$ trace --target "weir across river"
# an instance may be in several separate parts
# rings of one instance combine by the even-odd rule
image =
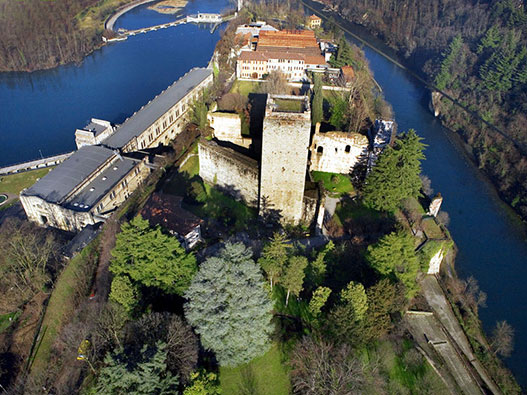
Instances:
[[[176,26],[187,23],[210,24],[212,25],[211,32],[213,32],[219,24],[230,19],[229,17],[224,18],[222,15],[213,13],[200,13],[191,15],[181,18],[175,21],[153,26],[131,30],[120,29],[115,33],[119,34],[113,38],[107,38],[103,36],[103,42],[109,42],[122,41],[127,39],[129,36],[133,36],[137,34],[140,34]],[[110,26],[107,23],[107,28]],[[111,26],[113,29],[113,22]],[[122,13],[118,14],[122,16]]]

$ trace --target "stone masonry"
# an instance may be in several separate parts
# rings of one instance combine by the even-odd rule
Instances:
[[[267,209],[278,212],[284,222],[298,223],[302,220],[303,202],[311,128],[311,115],[308,96],[268,95],[266,110],[263,127],[262,144],[262,154],[260,184],[260,211],[263,215]]]

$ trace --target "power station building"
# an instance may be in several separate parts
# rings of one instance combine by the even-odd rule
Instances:
[[[200,98],[204,90],[212,84],[213,74],[211,69],[197,68],[190,71],[126,120],[123,124],[115,129],[109,122],[93,119],[85,128],[76,130],[76,141],[80,148],[66,160],[33,185],[20,193],[20,199],[29,220],[44,226],[50,226],[69,231],[77,231],[89,224],[93,224],[103,221],[110,216],[113,211],[122,204],[145,179],[153,167],[145,150],[167,144],[181,132],[188,121],[189,111],[193,102]]]

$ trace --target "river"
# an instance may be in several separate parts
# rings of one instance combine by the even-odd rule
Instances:
[[[485,329],[489,334],[497,321],[506,320],[515,328],[515,348],[511,357],[506,359],[506,363],[522,386],[527,388],[527,369],[524,364],[527,359],[527,311],[522,307],[527,298],[527,240],[524,226],[510,208],[501,201],[493,187],[467,156],[460,140],[454,133],[443,127],[428,109],[429,92],[411,73],[394,64],[374,50],[348,35],[348,39],[363,48],[376,80],[380,85],[387,101],[392,105],[399,132],[414,128],[428,146],[425,152],[426,158],[423,164],[423,173],[430,177],[435,192],[441,192],[444,198],[443,209],[450,214],[449,230],[459,249],[456,259],[456,270],[461,278],[474,276],[478,281],[482,290],[487,293],[487,307],[480,309],[479,314]],[[356,26],[346,24],[347,28],[378,48],[387,49],[379,41]]]
[[[206,66],[220,37],[220,28],[211,34],[208,27],[187,24],[129,37],[126,41],[113,43],[105,46],[86,57],[80,65],[70,64],[50,70],[27,73],[0,73],[0,166],[16,163],[69,151],[75,149],[74,136],[75,129],[85,126],[92,117],[119,123],[192,68]],[[119,18],[114,28],[135,29],[174,21],[176,16],[157,13],[148,9],[149,4],[136,8]],[[189,2],[183,13],[188,14],[200,11],[218,12],[227,7],[229,0],[195,0]]]
[[[46,156],[74,149],[74,129],[85,125],[89,118],[96,117],[119,123],[191,68],[207,64],[220,34],[194,25],[183,25],[134,36],[123,42],[108,45],[88,56],[81,65],[69,65],[46,71],[31,73],[0,73],[0,166],[36,158],[41,153]],[[424,173],[431,178],[434,189],[444,195],[444,208],[450,215],[451,220],[449,228],[459,249],[455,267],[462,277],[474,276],[488,295],[487,306],[479,311],[486,331],[490,331],[496,321],[505,319],[516,329],[515,352],[506,362],[522,385],[527,386],[527,373],[523,362],[527,360],[527,314],[521,305],[527,298],[527,287],[524,283],[527,278],[527,245],[523,227],[514,214],[500,201],[492,187],[466,156],[457,139],[434,118],[427,108],[427,91],[419,81],[368,47],[363,48],[387,100],[392,104],[400,131],[415,128],[429,146],[426,151],[427,160],[423,164]],[[123,27],[130,29],[154,25],[171,21],[175,17],[157,13],[142,5],[126,14],[117,21],[116,28]],[[196,0],[188,4],[184,13],[203,11],[219,11],[227,6],[227,0]]]

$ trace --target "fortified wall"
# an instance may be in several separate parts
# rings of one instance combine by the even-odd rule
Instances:
[[[212,112],[207,115],[210,125],[214,130],[214,137],[222,141],[226,141],[248,149],[252,142],[252,138],[244,137],[241,132],[241,119],[239,115],[240,114],[224,112]]]
[[[369,142],[367,137],[358,133],[330,132],[323,133],[317,132],[313,137],[311,148],[311,159],[310,170],[344,174],[349,174],[358,161],[368,153]]]
[[[208,183],[216,186],[237,199],[242,200],[249,206],[254,207],[258,207],[259,170],[257,161],[237,152],[230,148],[223,147],[215,142],[202,139],[198,145],[199,151],[199,174],[202,179]]]

